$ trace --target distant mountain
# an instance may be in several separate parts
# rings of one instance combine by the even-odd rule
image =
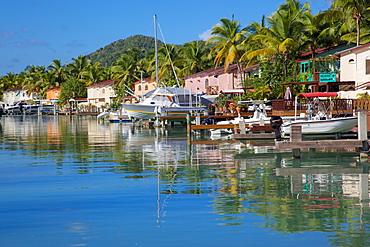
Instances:
[[[154,51],[155,47],[154,37],[150,37],[141,35],[135,35],[122,40],[118,40],[86,56],[91,60],[92,63],[99,62],[103,66],[111,66],[113,62],[114,62],[119,58],[121,54],[123,54],[128,50],[134,47],[144,50],[143,57],[149,52]],[[158,45],[159,47],[164,44],[158,40]]]

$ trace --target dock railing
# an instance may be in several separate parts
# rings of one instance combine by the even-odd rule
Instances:
[[[364,111],[362,110],[369,111],[370,109],[370,99],[326,99],[324,100],[320,99],[319,102],[327,111],[331,111],[336,114],[346,113],[356,111]],[[301,111],[306,111],[309,107],[310,103],[312,105],[314,104],[313,99],[307,98],[300,98],[296,101],[293,99],[284,99],[272,100],[272,109],[279,111],[294,111],[297,101],[297,109]]]

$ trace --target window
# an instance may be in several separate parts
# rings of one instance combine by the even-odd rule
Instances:
[[[148,85],[145,85],[145,90],[148,90]]]
[[[208,87],[209,86],[209,82],[207,78],[205,81],[205,87]]]
[[[139,91],[143,90],[141,89],[141,85],[138,86],[138,91]]]
[[[367,57],[366,60],[366,75],[369,75],[370,73],[370,57]]]
[[[354,64],[355,62],[355,60],[353,59],[349,59],[348,63],[350,64]]]

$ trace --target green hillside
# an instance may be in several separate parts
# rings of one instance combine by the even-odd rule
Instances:
[[[87,54],[87,58],[91,60],[92,63],[99,62],[103,66],[111,66],[113,62],[114,62],[119,58],[121,54],[123,54],[128,50],[132,48],[136,47],[143,50],[143,57],[149,52],[154,51],[155,47],[154,46],[154,37],[150,37],[141,35],[136,35],[127,38],[123,40],[118,40],[88,55]],[[159,47],[163,45],[162,41],[158,41],[158,45]]]

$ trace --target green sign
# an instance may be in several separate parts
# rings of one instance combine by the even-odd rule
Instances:
[[[320,83],[332,82],[336,82],[336,73],[320,73],[320,75],[319,79]]]

